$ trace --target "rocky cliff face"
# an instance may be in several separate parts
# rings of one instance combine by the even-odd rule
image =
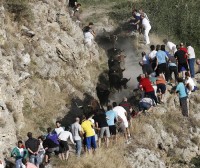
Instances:
[[[83,38],[82,31],[78,25],[70,18],[65,0],[45,0],[27,4],[29,5],[32,18],[19,22],[14,20],[16,13],[12,13],[8,10],[9,4],[2,4],[0,11],[0,43],[1,47],[0,54],[0,113],[0,155],[8,153],[8,148],[13,147],[17,140],[17,138],[24,137],[27,131],[35,132],[39,132],[55,121],[57,117],[61,117],[67,112],[69,103],[72,97],[76,97],[83,98],[83,93],[88,93],[95,97],[95,87],[100,65],[100,49],[96,45],[91,49],[94,55],[92,63],[90,60],[90,53],[83,43]]]

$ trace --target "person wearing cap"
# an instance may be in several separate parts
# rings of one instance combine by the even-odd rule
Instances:
[[[71,126],[71,130],[73,137],[74,141],[76,144],[76,154],[79,158],[80,157],[82,146],[82,139],[81,141],[82,133],[82,129],[80,124],[79,124],[80,122],[80,118],[78,117],[76,117],[75,121]]]

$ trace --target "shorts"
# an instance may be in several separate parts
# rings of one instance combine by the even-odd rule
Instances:
[[[110,125],[112,126],[109,126],[110,135],[116,135],[116,126],[114,125]]]
[[[166,91],[166,85],[161,83],[162,84],[157,84],[157,93],[161,92],[163,95]]]
[[[183,64],[178,64],[178,71],[179,73],[183,71],[183,69],[187,71],[189,71],[188,64],[186,63],[181,63]]]
[[[94,136],[86,137],[86,146],[88,150],[92,148],[96,149],[96,147],[95,134]]]
[[[119,126],[119,131],[125,133],[126,132],[126,128],[124,124],[124,122],[121,122]]]
[[[61,139],[60,143],[60,147],[59,152],[62,153],[63,153],[69,150],[69,147],[67,141],[62,141]]]
[[[47,155],[49,155],[54,152],[57,154],[59,153],[59,146],[52,148],[48,148],[46,152]]]
[[[110,136],[110,134],[109,127],[104,127],[100,128],[100,138],[103,138],[104,136],[104,131],[106,136],[108,139]]]
[[[159,64],[157,70],[157,75],[161,74],[159,73],[164,73],[165,74],[167,66],[166,63],[161,63],[163,64]]]

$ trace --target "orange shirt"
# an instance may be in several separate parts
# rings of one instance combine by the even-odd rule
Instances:
[[[166,82],[164,78],[160,76],[158,78],[157,76],[156,85],[161,84],[166,84]]]

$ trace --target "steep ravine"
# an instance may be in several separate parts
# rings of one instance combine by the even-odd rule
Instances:
[[[25,140],[27,131],[34,132],[35,136],[39,134],[49,126],[53,124],[57,118],[61,118],[68,112],[72,98],[77,97],[81,99],[84,98],[84,93],[87,93],[95,97],[95,90],[98,74],[101,73],[101,68],[105,55],[103,50],[96,45],[91,49],[94,54],[93,60],[91,63],[88,49],[83,45],[83,34],[81,28],[70,18],[65,0],[56,1],[52,0],[40,1],[29,3],[29,6],[24,6],[31,12],[32,20],[23,20],[19,22],[14,19],[17,14],[9,11],[9,4],[3,3],[0,9],[0,43],[1,47],[0,54],[0,107],[0,157],[4,156],[8,156],[11,149],[15,144],[18,139]]]

